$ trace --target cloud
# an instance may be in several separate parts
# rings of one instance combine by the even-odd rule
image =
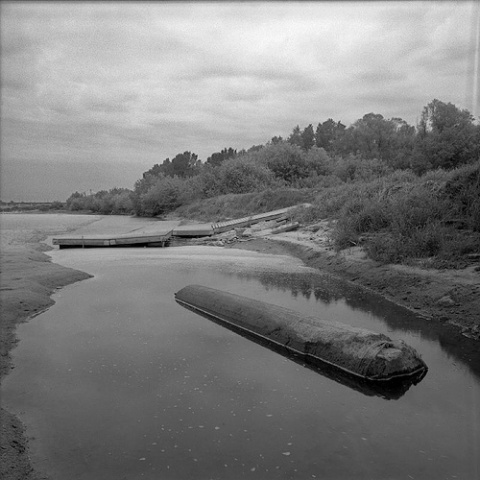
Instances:
[[[64,156],[81,163],[93,158],[123,164],[134,156],[139,176],[151,166],[152,157],[158,162],[188,149],[197,152],[203,160],[222,147],[244,148],[267,141],[274,135],[288,136],[293,126],[321,122],[330,117],[349,124],[371,111],[388,117],[399,116],[414,124],[423,106],[436,97],[468,109],[471,96],[466,90],[473,52],[470,37],[472,2],[302,2],[122,3],[59,2],[49,3],[1,3],[2,155],[41,162]]]

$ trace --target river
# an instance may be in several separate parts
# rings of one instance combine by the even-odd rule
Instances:
[[[55,306],[18,328],[19,345],[13,352],[15,368],[2,385],[2,402],[27,425],[35,465],[54,480],[183,479],[469,479],[479,478],[479,435],[480,375],[466,360],[472,340],[451,349],[428,323],[402,308],[306,267],[296,258],[215,247],[190,247],[155,249],[68,249],[49,252],[54,262],[92,274],[94,278],[66,287],[54,294]],[[426,378],[395,398],[372,394],[313,371],[181,307],[174,301],[174,293],[189,284],[201,284],[280,305],[329,321],[340,321],[404,340],[420,352],[429,369]]]

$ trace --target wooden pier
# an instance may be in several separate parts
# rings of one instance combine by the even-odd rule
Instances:
[[[60,248],[91,248],[114,247],[165,247],[169,245],[170,239],[204,237],[228,231],[237,228],[247,227],[263,221],[280,220],[287,217],[288,213],[293,207],[286,208],[231,220],[222,222],[214,223],[193,224],[178,226],[169,231],[163,230],[159,226],[158,231],[153,231],[143,232],[139,230],[124,234],[110,235],[88,235],[52,238],[52,243]]]
[[[172,231],[160,234],[124,234],[113,236],[92,235],[86,236],[52,238],[52,245],[58,245],[60,249],[65,248],[90,248],[113,247],[166,247],[172,233]]]
[[[283,209],[267,212],[250,216],[212,224],[212,229],[215,234],[224,232],[236,228],[248,227],[255,224],[263,221],[278,220],[282,219],[287,217],[288,212],[293,208],[289,207]]]

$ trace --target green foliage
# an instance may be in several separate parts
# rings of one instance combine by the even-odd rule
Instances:
[[[303,131],[301,135],[302,143],[302,148],[307,151],[311,149],[315,144],[315,135],[312,124],[309,124]]]
[[[222,195],[203,200],[197,200],[189,204],[185,204],[176,210],[177,214],[185,218],[189,218],[206,221],[219,221],[246,216],[278,209],[309,202],[313,199],[313,192],[305,189],[300,190],[296,189],[291,189],[281,188],[279,189],[266,189],[265,191],[242,194],[232,194]]]
[[[155,216],[167,213],[180,206],[180,200],[179,200],[184,182],[177,177],[160,177],[157,181],[147,192],[141,195],[140,202],[141,212],[136,212],[146,216]]]
[[[193,176],[199,173],[201,163],[198,158],[198,155],[189,151],[187,151],[178,154],[171,160],[167,157],[161,165],[156,164],[149,170],[143,173],[142,177],[143,178],[136,183],[140,182],[138,188],[144,190],[143,193],[151,187],[155,183],[157,179],[164,176],[186,178]]]
[[[221,166],[219,171],[220,189],[221,194],[232,193],[248,193],[262,190],[275,184],[274,177],[274,173],[262,164],[254,160],[253,156],[246,155],[237,159],[226,160]]]
[[[355,192],[358,196],[348,199],[341,208],[339,218],[334,233],[334,240],[337,250],[358,244],[360,235],[366,232],[373,231],[378,231],[388,226],[389,222],[388,210],[379,202],[373,199],[360,196]]]
[[[299,125],[298,125],[293,128],[292,132],[289,137],[288,136],[287,142],[292,145],[295,145],[301,148],[303,144],[303,141],[301,131]]]
[[[70,195],[70,197],[66,200],[66,204],[67,210],[74,211],[78,211],[82,210],[87,209],[86,205],[87,205],[86,197],[86,193],[80,193],[77,191]]]
[[[336,161],[332,173],[345,182],[368,181],[385,176],[393,170],[385,163],[377,159],[364,159],[351,155],[350,155],[345,158],[341,158]]]
[[[313,146],[307,153],[305,157],[305,161],[306,165],[309,175],[314,174],[321,176],[326,176],[331,174],[333,170],[333,164],[332,160],[324,148]]]
[[[346,126],[340,122],[336,122],[330,118],[328,120],[322,123],[319,123],[316,129],[315,139],[317,147],[322,148],[327,152],[331,154],[335,153],[335,145],[340,143],[345,130]]]
[[[135,183],[134,190],[114,189],[89,195],[77,192],[71,195],[65,204],[70,211],[88,210],[100,213],[129,213],[133,211],[138,215],[162,215],[176,209],[178,214],[189,218],[216,220],[242,216],[311,201],[312,206],[295,212],[297,220],[308,223],[327,218],[336,220],[333,238],[337,249],[362,244],[371,257],[382,262],[403,262],[418,258],[446,259],[480,251],[480,129],[469,112],[434,99],[424,108],[417,129],[400,118],[385,119],[381,114],[368,113],[348,127],[330,118],[313,129],[312,123],[303,129],[297,125],[287,139],[275,135],[266,145],[254,145],[247,150],[224,149],[212,154],[203,165],[196,154],[186,151],[153,166]]]
[[[72,211],[91,211],[95,213],[106,214],[131,214],[134,209],[134,203],[132,197],[133,192],[127,189],[119,188],[115,187],[109,191],[103,190],[93,194],[89,194],[76,192],[69,197],[66,202],[66,209]]]
[[[164,173],[168,176],[174,177],[176,176],[182,178],[190,177],[196,174],[199,167],[200,163],[198,159],[198,155],[189,151],[186,151],[182,154],[177,154],[173,159],[171,163],[170,168]]]
[[[272,172],[277,179],[281,180],[286,184],[291,183],[297,179],[307,177],[309,173],[304,152],[299,146],[284,142],[273,145],[268,145],[261,150],[253,157],[253,161],[264,165]]]
[[[402,262],[417,258],[436,258],[432,265],[470,253],[480,253],[480,162],[454,171],[437,171],[418,177],[408,172],[397,172],[382,178],[367,183],[359,182],[335,188],[321,194],[315,201],[317,215],[333,214],[338,220],[333,235],[336,248],[341,249],[354,245],[363,244],[369,257],[382,262]]]
[[[461,110],[450,103],[446,104],[436,99],[424,107],[419,125],[419,132],[415,140],[414,168],[417,173],[422,174],[428,170],[437,168],[450,169],[469,163],[478,159],[480,154],[479,127],[474,124],[474,117],[466,110]]]
[[[220,166],[223,161],[224,161],[231,158],[235,158],[237,154],[237,151],[230,147],[231,148],[224,148],[221,152],[217,152],[213,153],[210,157],[207,158],[206,164],[215,167]]]
[[[452,172],[445,184],[442,191],[443,198],[449,202],[455,204],[455,217],[457,221],[463,221],[467,227],[476,232],[480,232],[480,161],[475,164],[466,166]]]
[[[408,166],[408,160],[413,150],[415,134],[415,129],[400,118],[386,119],[380,114],[368,113],[343,132],[341,136],[336,136],[332,147],[336,154],[346,156],[351,153],[364,159],[378,159],[392,167],[401,168]]]
[[[0,201],[0,212],[16,212],[37,211],[48,212],[61,210],[65,210],[66,204],[58,201],[48,202],[18,202],[12,201],[6,202]]]

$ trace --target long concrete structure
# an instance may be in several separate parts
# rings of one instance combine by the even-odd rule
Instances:
[[[385,335],[338,323],[323,322],[316,318],[302,315],[297,312],[278,306],[199,285],[191,285],[183,288],[174,295],[179,304],[208,317],[229,328],[244,334],[256,340],[288,351],[310,364],[326,364],[339,369],[348,374],[365,380],[377,382],[412,377],[423,377],[427,370],[427,366],[415,350],[402,341],[394,341]]]

